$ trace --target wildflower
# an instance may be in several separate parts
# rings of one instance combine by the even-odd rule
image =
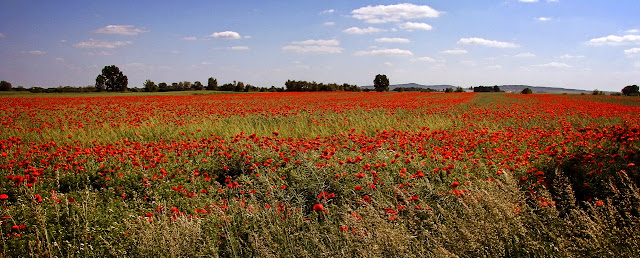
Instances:
[[[316,204],[313,206],[313,210],[317,212],[324,211],[325,211],[324,206],[321,204]]]
[[[0,200],[7,200],[8,199],[8,195],[6,194],[0,194]]]
[[[460,184],[460,183],[456,181],[457,182],[453,182],[451,185],[451,188],[455,188],[459,186]]]

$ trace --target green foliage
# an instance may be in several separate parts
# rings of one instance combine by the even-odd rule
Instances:
[[[529,88],[528,87],[524,89],[521,91],[521,94],[533,94],[533,91]]]
[[[106,66],[102,69],[102,73],[96,77],[95,88],[99,91],[105,90],[108,91],[126,91],[127,89],[128,81],[127,76],[124,75],[116,65],[112,65],[110,66]]]
[[[206,89],[209,90],[214,90],[214,91],[218,90],[218,83],[216,78],[210,77],[209,79],[208,77],[207,85]]]
[[[12,87],[11,83],[10,83],[6,81],[2,80],[1,82],[0,80],[0,91],[9,91],[13,88]]]
[[[144,83],[143,85],[145,93],[146,92],[156,92],[160,89],[159,88],[153,81],[147,79]]]
[[[623,88],[621,92],[626,96],[638,96],[640,95],[639,86],[635,85],[631,85]]]
[[[594,92],[593,90],[592,95],[605,95],[605,92],[603,91],[597,90],[599,89],[594,89]]]
[[[384,75],[378,74],[373,81],[375,90],[378,92],[390,91],[389,90],[389,84],[390,86],[389,80],[386,75]]]

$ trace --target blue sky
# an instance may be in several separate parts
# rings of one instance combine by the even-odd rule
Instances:
[[[389,1],[124,1],[49,1],[3,0],[0,5],[0,79],[22,86],[56,87],[60,85],[84,86],[92,84],[104,66],[115,64],[129,77],[129,87],[141,87],[146,78],[156,82],[200,81],[206,84],[207,78],[215,77],[220,84],[237,80],[257,86],[283,86],[287,79],[371,85],[376,74],[386,74],[392,83],[449,84],[463,86],[517,84],[617,91],[626,85],[640,83],[640,0],[607,1],[593,0],[525,0],[481,1],[477,0]]]

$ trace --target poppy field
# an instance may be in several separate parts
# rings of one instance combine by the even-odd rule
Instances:
[[[263,257],[284,256],[426,257],[435,256],[640,256],[640,116],[640,99],[616,96],[481,93],[361,92],[303,93],[269,93],[208,95],[33,97],[0,97],[0,256],[190,256],[254,256]]]

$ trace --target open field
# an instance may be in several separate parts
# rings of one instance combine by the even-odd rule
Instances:
[[[581,95],[529,95],[494,93],[364,93],[336,92],[202,95],[129,95],[50,97],[55,95],[12,96],[0,98],[0,256],[259,256],[352,256],[361,257],[490,256],[640,256],[640,163],[640,98]]]

